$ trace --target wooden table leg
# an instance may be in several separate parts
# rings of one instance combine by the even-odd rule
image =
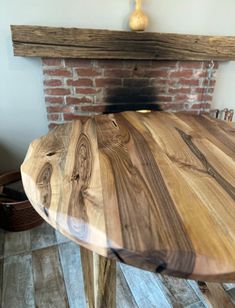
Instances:
[[[116,262],[99,255],[85,248],[80,246],[82,266],[83,270],[84,284],[86,296],[89,308],[116,308]]]
[[[230,308],[234,308],[234,304],[232,303],[231,299],[220,283],[212,283],[199,281],[198,284],[200,289],[203,294],[208,305],[208,307],[215,308],[219,308],[223,307]]]

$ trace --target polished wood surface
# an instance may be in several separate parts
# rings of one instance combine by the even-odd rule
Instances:
[[[52,27],[48,27],[27,25],[12,25],[11,28],[14,53],[15,56],[76,58],[97,59],[131,59],[168,60],[197,60],[201,61],[206,60],[217,60],[222,61],[231,60],[235,60],[235,36],[210,36],[183,34],[167,33],[139,32],[108,30]]]
[[[218,283],[207,283],[199,282],[199,286],[202,293],[203,293],[207,303],[208,307],[209,308],[219,308],[224,307],[229,308],[233,308],[235,307],[235,303],[232,303],[231,300],[230,296],[225,292],[224,291],[223,287]]]
[[[83,270],[84,283],[84,287],[88,304],[90,308],[106,308],[104,307],[115,308],[116,306],[116,263],[115,261],[99,255],[85,248],[80,247],[82,266]]]
[[[43,137],[32,143],[21,169],[24,186],[31,203],[44,219],[64,234],[86,248],[104,256],[115,259],[121,262],[159,273],[210,281],[231,281],[235,280],[235,164],[235,127],[231,124],[210,118],[206,115],[198,116],[157,112],[146,113],[124,112],[125,113],[95,116],[83,123],[78,121],[59,126]]]

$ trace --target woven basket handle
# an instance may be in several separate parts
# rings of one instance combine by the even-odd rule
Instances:
[[[11,171],[9,172],[8,172],[0,174],[0,186],[6,185],[19,181],[21,179],[21,175],[19,171]]]
[[[6,185],[8,185],[12,183],[17,182],[20,180],[21,180],[21,175],[19,171],[9,171],[11,172],[7,172],[0,175],[0,195],[1,199],[4,199],[4,201],[8,201],[8,199],[12,201],[17,201],[25,200],[25,194],[17,191],[11,188],[6,187]],[[2,203],[2,200],[0,200],[0,203]]]

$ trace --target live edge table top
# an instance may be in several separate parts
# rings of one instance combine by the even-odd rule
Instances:
[[[104,256],[150,271],[182,277],[210,281],[235,281],[235,126],[206,116],[196,116],[180,113],[176,114],[160,112],[140,113],[132,112],[94,116],[84,122],[76,121],[58,126],[45,136],[35,141],[31,144],[21,169],[24,188],[32,204],[41,216],[55,228],[84,247]]]

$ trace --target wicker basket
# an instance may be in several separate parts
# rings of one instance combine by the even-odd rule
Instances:
[[[10,184],[18,182],[21,182],[21,176],[19,171],[15,171],[6,173],[0,175],[0,227],[6,230],[11,231],[22,231],[30,229],[39,225],[43,222],[43,220],[34,209],[28,200],[24,192],[15,190],[10,187]]]

